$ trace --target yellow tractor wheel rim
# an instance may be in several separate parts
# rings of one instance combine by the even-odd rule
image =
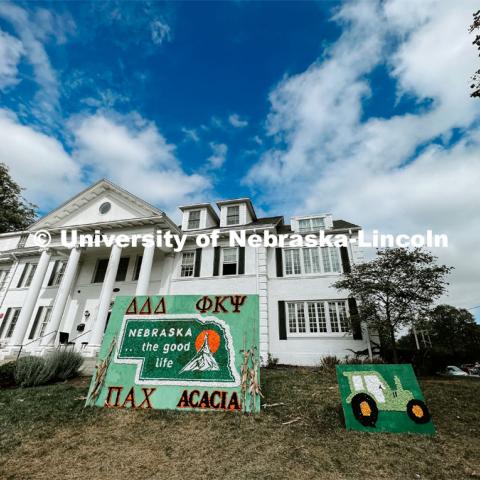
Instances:
[[[412,408],[412,412],[417,418],[421,418],[424,416],[424,412],[422,408],[418,405],[414,405]]]
[[[363,401],[360,404],[360,408],[362,415],[367,417],[371,415],[371,409],[368,403],[369,402]]]

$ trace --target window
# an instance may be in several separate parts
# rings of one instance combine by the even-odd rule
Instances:
[[[55,286],[59,285],[63,277],[66,266],[66,261],[61,260],[57,260],[54,264],[50,278],[48,284],[48,286]]]
[[[0,270],[0,291],[5,285],[6,281],[9,271],[9,269],[3,269],[5,270]]]
[[[322,217],[313,217],[315,218],[301,219],[299,221],[299,232],[302,233],[316,231],[320,230],[325,228],[324,218]]]
[[[17,285],[17,288],[28,287],[30,286],[32,280],[38,264],[26,263],[23,270],[19,281]]]
[[[133,281],[137,281],[139,278],[141,267],[143,258],[144,257],[140,255],[138,256],[137,256],[132,279]]]
[[[300,249],[288,249],[284,250],[285,256],[285,271],[286,275],[296,275],[301,273],[300,254]]]
[[[194,274],[195,257],[195,253],[196,252],[193,251],[189,252],[184,252],[182,255],[182,259],[180,276],[183,277],[192,277]]]
[[[288,248],[284,249],[285,276],[308,274],[341,273],[339,254],[338,248],[334,247],[313,247],[311,248]]]
[[[91,283],[102,283],[104,280],[109,260],[107,259],[99,259],[97,262],[96,269],[94,275],[93,282]]]
[[[237,206],[228,206],[227,209],[227,225],[238,225],[240,222],[240,208],[237,204]]]
[[[115,281],[118,282],[125,281],[129,264],[129,257],[122,257],[120,259]]]
[[[350,328],[346,304],[343,299],[339,301],[305,301],[286,302],[288,325],[289,334],[313,335],[346,333],[350,332]]]
[[[102,203],[99,208],[99,213],[103,215],[109,212],[111,208],[111,203],[107,201]]]
[[[4,322],[2,325],[2,334],[3,332],[4,326],[10,321],[7,332],[6,333],[5,338],[10,338],[12,335],[14,331],[19,315],[21,311],[21,308],[9,308],[6,313]]]
[[[38,308],[37,313],[28,338],[30,339],[42,337],[46,332],[46,328],[50,318],[52,307],[42,306]]]
[[[223,257],[222,264],[222,275],[236,275],[238,272],[238,248],[222,248],[222,253]]]
[[[188,223],[188,229],[199,229],[200,227],[200,217],[201,211],[199,210],[194,210],[189,212]]]

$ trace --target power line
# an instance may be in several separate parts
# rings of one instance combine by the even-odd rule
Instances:
[[[480,305],[477,306],[468,308],[466,309],[469,310],[480,308]]]

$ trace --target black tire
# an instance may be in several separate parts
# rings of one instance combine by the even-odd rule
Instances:
[[[375,402],[373,398],[367,394],[363,393],[358,393],[352,398],[351,403],[352,410],[355,417],[363,426],[370,427],[375,427],[378,417],[378,409]],[[362,412],[362,406],[365,407],[364,402],[368,405],[369,409],[369,413],[365,415],[365,408]]]
[[[410,419],[414,422],[418,424],[424,424],[429,422],[431,418],[430,413],[425,403],[421,400],[413,399],[408,402],[406,409],[408,415]],[[414,413],[414,407],[417,407],[421,409],[421,415],[418,415],[418,408],[416,413]]]

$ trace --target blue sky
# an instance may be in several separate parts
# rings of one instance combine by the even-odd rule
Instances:
[[[478,250],[480,193],[477,185],[479,176],[480,102],[469,97],[469,75],[480,67],[467,30],[475,7],[472,1],[363,0],[347,2],[101,2],[0,3],[0,161],[8,164],[15,179],[26,188],[25,196],[46,212],[103,176],[175,215],[178,204],[250,195],[260,214],[289,214],[329,212],[368,228],[395,233],[422,233],[427,227],[449,235],[451,247],[437,253],[443,262],[456,266],[448,302],[465,307],[480,304],[480,254]]]

